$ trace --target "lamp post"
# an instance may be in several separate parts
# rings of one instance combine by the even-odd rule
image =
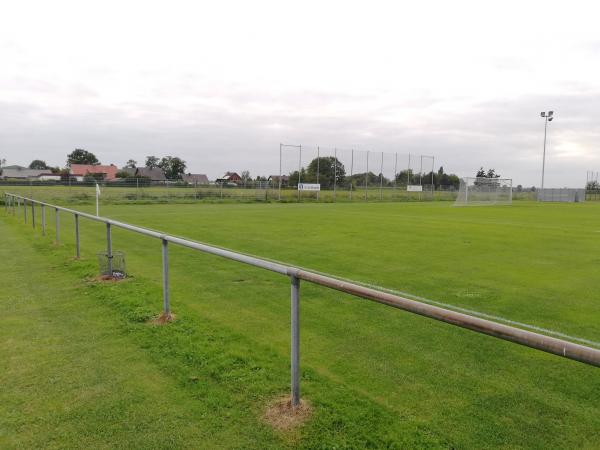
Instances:
[[[550,111],[546,112],[541,112],[541,117],[545,119],[544,136],[543,156],[542,175],[541,186],[542,194],[543,196],[545,169],[546,143],[547,139],[547,126],[548,122],[553,120],[554,111]]]

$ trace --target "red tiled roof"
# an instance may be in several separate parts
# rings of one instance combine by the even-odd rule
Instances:
[[[115,179],[118,171],[117,167],[113,165],[94,165],[72,164],[70,170],[71,175],[80,176],[84,176],[88,174],[100,173],[105,175],[105,180],[111,180]]]

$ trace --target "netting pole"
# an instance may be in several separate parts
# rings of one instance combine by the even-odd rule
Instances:
[[[395,156],[394,175],[394,182],[393,189],[394,191],[393,198],[396,198],[397,180],[397,175],[398,177],[397,170],[398,154],[396,151]]]
[[[432,200],[434,200],[435,190],[435,181],[434,174],[435,160],[435,156],[432,156],[432,166],[431,171],[432,189]]]
[[[319,180],[320,176],[319,177],[320,167],[320,148],[321,147],[317,146],[317,173],[316,180],[317,184],[319,184]],[[320,187],[319,190],[317,192],[317,201],[319,201],[320,197]]]
[[[163,314],[165,318],[169,318],[170,314],[170,307],[169,284],[169,275],[168,252],[168,242],[166,239],[162,239],[162,258],[163,280]]]
[[[111,227],[110,223],[106,223],[106,231],[107,249],[107,253],[108,273],[111,278],[113,276],[112,257],[113,259],[112,252],[112,244]]]
[[[280,159],[279,164],[279,171],[278,190],[278,200],[281,201],[281,197],[282,177],[282,145],[280,142],[280,150],[279,155]]]
[[[352,201],[353,180],[353,165],[354,155],[354,151],[355,150],[351,149],[351,167],[350,186],[350,191],[349,193],[350,201]]]
[[[46,234],[46,220],[45,209],[45,205],[42,204],[41,207],[41,219],[42,231],[42,235],[45,236]]]
[[[299,312],[300,290],[300,280],[295,276],[291,276],[291,361],[291,399],[292,407],[297,407],[300,403],[300,378],[299,374],[300,352],[300,316]]]
[[[337,177],[337,148],[334,148],[334,182],[333,199],[334,203],[336,201],[336,197]]]
[[[365,183],[365,201],[368,201],[368,186],[369,166],[369,151],[367,151],[366,160],[366,164]]]
[[[380,177],[380,202],[383,198],[383,166],[384,152],[381,152],[381,158]]]
[[[298,184],[297,188],[298,194],[298,202],[300,202],[300,193],[301,173],[301,164],[302,152],[302,148],[300,144],[299,149],[299,156],[298,175]]]
[[[76,254],[76,258],[79,259],[80,257],[80,241],[79,220],[79,216],[78,214],[74,214],[75,226],[75,234]]]
[[[60,225],[59,215],[59,211],[56,207],[55,212],[55,239],[56,245],[59,245],[60,241],[60,229],[59,225]]]

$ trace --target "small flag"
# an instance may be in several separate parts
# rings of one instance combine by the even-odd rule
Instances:
[[[101,194],[101,192],[98,184],[96,182],[96,194],[99,195]]]

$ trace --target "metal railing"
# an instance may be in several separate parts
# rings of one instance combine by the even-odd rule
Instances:
[[[32,227],[36,228],[35,215],[35,204],[41,207],[41,220],[42,234],[46,234],[45,208],[55,209],[56,244],[60,242],[60,231],[59,212],[73,214],[75,219],[75,238],[76,256],[80,257],[79,228],[79,217],[106,224],[106,251],[109,261],[109,271],[112,255],[112,244],[111,227],[116,227],[158,239],[162,242],[163,296],[163,315],[170,317],[168,242],[171,243],[278,273],[289,277],[291,285],[291,397],[292,405],[297,406],[300,401],[300,279],[305,281],[433,319],[563,357],[600,368],[600,349],[585,346],[564,340],[510,326],[395,295],[316,273],[311,271],[250,256],[198,242],[173,236],[141,227],[50,204],[5,192],[5,211],[17,215],[17,210],[23,207],[24,220],[27,224],[27,203],[31,206]]]

